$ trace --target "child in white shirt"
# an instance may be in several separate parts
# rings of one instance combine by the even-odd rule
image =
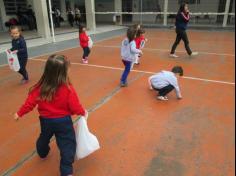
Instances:
[[[180,90],[177,77],[179,76],[183,76],[183,71],[182,67],[178,66],[175,66],[170,73],[170,71],[162,71],[150,77],[149,78],[149,83],[150,89],[155,90],[159,93],[157,98],[158,100],[167,101],[168,99],[167,94],[171,92],[171,91],[175,89],[176,93],[178,99],[182,99],[181,91]]]

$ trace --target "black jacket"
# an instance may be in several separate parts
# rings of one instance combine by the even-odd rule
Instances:
[[[180,12],[179,12],[176,17],[176,23],[175,24],[177,29],[186,30],[187,29],[187,25],[189,21],[189,14],[184,14]]]
[[[17,55],[19,60],[27,59],[28,57],[27,47],[24,37],[21,36],[21,37],[17,39],[13,39],[12,42],[12,46],[11,51],[18,50]]]

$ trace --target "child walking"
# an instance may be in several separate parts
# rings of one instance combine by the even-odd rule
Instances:
[[[126,87],[128,86],[127,79],[128,75],[129,75],[132,65],[135,60],[135,54],[142,54],[142,51],[138,49],[136,49],[136,44],[134,40],[136,36],[136,29],[133,28],[129,28],[127,31],[127,38],[123,40],[121,48],[121,53],[122,61],[125,67],[124,71],[121,78],[120,86],[122,87]]]
[[[183,71],[182,67],[178,66],[174,66],[176,67],[173,67],[171,72],[169,71],[162,71],[150,77],[149,78],[149,86],[151,90],[155,89],[158,93],[157,99],[159,100],[166,101],[168,100],[167,94],[171,92],[171,91],[175,89],[176,93],[178,99],[182,99],[182,97],[180,89],[178,83],[178,79],[177,79],[179,76],[183,76]]]
[[[26,71],[27,60],[28,62],[28,57],[27,46],[24,37],[22,35],[21,28],[17,26],[11,26],[10,29],[10,34],[12,38],[12,48],[10,49],[13,53],[17,54],[20,66],[20,70],[18,71],[22,76],[21,84],[25,84],[28,83],[29,79],[27,69]]]
[[[89,37],[86,32],[86,28],[84,26],[80,26],[79,31],[79,35],[80,45],[83,49],[83,53],[84,51],[82,61],[84,64],[88,64],[88,57],[91,51],[89,47],[89,39],[90,41]]]
[[[136,47],[138,49],[143,49],[146,41],[147,41],[147,40],[144,35],[145,34],[145,30],[141,28],[139,30],[138,28],[136,39],[135,37]],[[140,54],[136,54],[135,56],[135,60],[134,64],[138,65],[140,64],[139,61],[141,56]]]
[[[55,135],[57,144],[59,148],[61,157],[60,166],[60,170],[61,176],[71,176],[73,173],[73,169],[72,165],[74,161],[76,149],[76,140],[71,115],[87,115],[87,111],[81,105],[78,97],[76,92],[69,79],[68,72],[70,64],[69,60],[65,56],[61,55],[53,55],[48,58],[44,71],[44,72],[40,80],[30,89],[28,97],[23,105],[15,115],[15,120],[21,119],[25,114],[33,110],[36,106],[38,107],[39,117],[41,128],[41,132],[38,139],[36,143],[36,147],[38,155],[42,158],[46,158],[50,150],[49,142],[53,135]]]
[[[177,58],[179,57],[175,54],[175,51],[177,47],[181,40],[185,41],[184,42],[185,48],[189,56],[194,56],[198,55],[198,52],[192,52],[192,51],[189,46],[189,42],[188,37],[186,32],[188,23],[190,19],[189,11],[188,6],[186,3],[183,3],[180,7],[178,13],[176,17],[176,24],[175,22],[176,30],[176,35],[177,33],[176,39],[173,45],[171,50],[170,57]]]

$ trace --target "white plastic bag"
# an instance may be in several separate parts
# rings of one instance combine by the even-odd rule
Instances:
[[[90,36],[89,38],[88,47],[91,49],[93,46],[93,42]]]
[[[14,72],[18,72],[20,70],[20,66],[19,61],[17,55],[18,54],[13,54],[10,50],[6,50],[8,64],[11,70],[16,71]]]
[[[76,150],[76,155],[77,159],[81,159],[86,157],[97,150],[100,149],[100,146],[97,138],[91,133],[90,132],[88,128],[87,123],[86,117],[82,116],[77,123],[76,136],[77,145]]]

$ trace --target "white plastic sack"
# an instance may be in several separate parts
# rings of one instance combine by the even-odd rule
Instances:
[[[87,125],[87,121],[85,117],[81,117],[77,123],[76,136],[77,145],[76,150],[76,155],[77,159],[81,159],[86,157],[97,150],[100,149],[100,146],[97,138],[91,133],[90,132]]]
[[[10,50],[6,50],[8,64],[11,70],[18,72],[20,70],[20,66],[19,61],[17,55],[18,54],[13,54]]]
[[[90,36],[89,38],[88,47],[91,48],[93,47],[93,42]]]

